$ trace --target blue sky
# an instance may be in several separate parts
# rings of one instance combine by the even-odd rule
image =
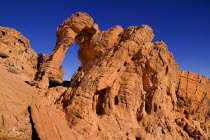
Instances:
[[[125,28],[129,26],[138,26],[144,24],[151,26],[154,31],[155,37],[153,41],[163,40],[167,44],[169,49],[174,55],[181,69],[197,73],[205,76],[210,77],[210,7],[210,0],[111,0],[73,0],[75,1],[67,0],[0,0],[0,5],[1,9],[0,16],[0,26],[11,27],[16,29],[22,33],[26,37],[31,40],[31,47],[38,53],[45,53],[50,54],[55,45],[56,39],[55,33],[57,28],[63,21],[74,13],[80,11],[87,12],[99,26],[99,30],[107,30],[115,25],[119,25]],[[77,57],[77,52],[79,47],[75,43],[68,51],[65,59],[63,63],[65,74],[65,79],[69,80],[74,71],[76,71],[80,63]]]

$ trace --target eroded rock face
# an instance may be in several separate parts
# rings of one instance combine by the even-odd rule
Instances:
[[[210,131],[210,93],[209,95],[210,89],[210,79],[206,77],[190,72],[184,71],[180,71],[180,76],[179,85],[177,93],[177,117],[176,121],[177,125],[178,125],[185,130],[189,137],[196,139],[209,139]]]
[[[5,27],[0,27],[0,63],[7,67],[8,71],[15,73],[17,73],[21,75],[21,77],[28,81],[32,81],[34,78],[36,73],[37,67],[37,54],[33,51],[35,50],[31,49],[29,45],[30,41],[26,38],[20,33],[14,29]]]
[[[154,36],[152,29],[146,25],[137,26],[135,27],[131,26],[125,29],[119,26],[115,26],[108,30],[104,31],[100,31],[97,25],[89,15],[83,12],[79,12],[74,14],[62,23],[57,30],[57,42],[52,54],[48,55],[44,54],[38,54],[36,65],[37,66],[34,78],[34,82],[37,87],[33,87],[39,96],[35,97],[39,101],[30,100],[23,108],[30,107],[29,114],[25,118],[27,126],[30,130],[26,138],[33,136],[35,130],[38,138],[45,140],[46,139],[75,139],[79,140],[88,139],[107,139],[138,140],[175,139],[179,140],[184,139],[210,139],[210,79],[193,73],[179,70],[178,65],[175,61],[173,56],[168,50],[167,46],[163,41],[151,42]],[[65,53],[75,40],[80,47],[78,57],[82,65],[74,74],[70,82],[63,82],[63,73],[61,64],[65,56]],[[7,59],[6,55],[2,55],[3,59]],[[33,123],[27,122],[29,117]],[[4,133],[9,130],[8,128]]]
[[[178,136],[177,131],[165,128],[165,134],[162,133],[162,128],[168,125],[173,128],[176,125],[173,121],[176,117],[174,112],[176,108],[176,90],[178,85],[179,75],[178,66],[174,60],[173,55],[167,50],[167,46],[162,41],[151,43],[153,36],[152,29],[146,25],[135,27],[129,27],[126,29],[117,26],[107,31],[97,32],[89,39],[85,36],[80,35],[80,39],[76,38],[77,43],[81,46],[79,53],[79,58],[88,63],[82,63],[82,67],[81,71],[77,72],[73,78],[72,84],[70,89],[62,95],[57,105],[61,107],[66,114],[66,118],[69,123],[69,126],[85,135],[87,139],[94,137],[101,139],[133,139],[137,138],[142,139],[155,139],[174,138],[170,135],[170,131]],[[92,51],[93,58],[83,55],[82,51],[89,48],[95,49],[93,44],[97,44],[96,51]],[[107,36],[103,38],[99,36]],[[85,40],[82,42],[78,42],[81,40]],[[91,64],[87,62],[91,60]]]
[[[1,65],[0,74],[0,139],[3,140],[8,140],[12,139],[17,140],[30,139],[33,137],[31,136],[35,134],[33,127],[31,116],[29,109],[31,104],[36,102],[40,100],[42,98],[38,96],[36,88],[32,87],[23,81],[18,75],[7,71],[8,70]]]
[[[85,136],[86,139],[90,139],[93,137],[97,139],[175,139],[198,138],[208,139],[209,135],[209,126],[207,125],[209,116],[203,114],[208,114],[209,106],[203,109],[202,120],[195,121],[188,117],[181,107],[183,103],[181,97],[188,93],[188,90],[183,91],[181,87],[185,85],[183,82],[183,74],[181,74],[177,64],[174,59],[172,54],[168,50],[163,41],[152,43],[153,35],[152,30],[149,26],[145,25],[134,27],[129,27],[124,29],[119,26],[116,26],[106,31],[100,32],[90,16],[85,13],[76,13],[61,24],[57,31],[58,40],[48,65],[57,65],[53,68],[59,67],[69,46],[75,41],[80,45],[78,56],[82,64],[81,69],[75,73],[69,87],[60,97],[56,102],[57,107],[61,109],[65,112],[65,117],[68,122],[69,127]],[[205,106],[209,100],[209,88],[206,86],[206,90],[193,93],[203,98],[196,100],[192,100],[190,104],[196,103],[197,105],[194,110],[198,110],[198,106]],[[185,120],[184,126],[180,126],[180,120]],[[207,77],[207,83],[201,83],[201,85],[210,85]],[[188,101],[190,99],[184,98]]]

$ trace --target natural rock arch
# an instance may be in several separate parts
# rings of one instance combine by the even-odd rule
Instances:
[[[73,45],[71,45],[71,46],[67,51],[65,54],[65,56],[63,60],[61,65],[63,66],[64,76],[64,81],[70,81],[74,73],[75,72],[76,72],[81,65],[81,63],[79,59],[78,58],[78,52],[80,47],[75,41]]]
[[[209,87],[210,79],[193,73],[179,70],[173,56],[168,50],[163,41],[151,42],[154,36],[150,27],[145,25],[135,27],[131,26],[125,29],[116,26],[106,31],[101,32],[97,29],[97,25],[93,23],[92,18],[86,14],[81,12],[73,15],[69,18],[58,28],[57,33],[58,38],[55,49],[51,55],[39,54],[37,63],[37,55],[29,47],[29,41],[23,38],[18,32],[5,28],[0,28],[0,49],[8,48],[1,53],[1,63],[7,66],[12,61],[16,63],[14,67],[24,66],[25,58],[20,61],[15,61],[9,57],[14,56],[21,58],[22,55],[15,55],[21,52],[30,60],[25,66],[31,68],[26,71],[18,71],[31,76],[29,80],[33,78],[37,67],[37,72],[35,80],[41,89],[34,88],[27,85],[17,77],[8,73],[1,68],[1,86],[4,92],[0,92],[3,103],[3,109],[8,110],[8,114],[3,112],[2,118],[3,122],[1,136],[10,135],[20,138],[22,138],[12,132],[21,132],[16,130],[23,130],[27,133],[19,133],[25,138],[30,138],[31,125],[28,125],[31,118],[32,129],[34,127],[38,135],[41,139],[144,139],[209,139],[210,112],[209,107],[210,91]],[[80,46],[80,50],[78,56],[83,65],[75,73],[70,83],[65,87],[54,87],[47,89],[49,81],[53,82],[56,85],[61,85],[59,78],[62,82],[63,73],[60,65],[68,48],[75,40]],[[17,52],[9,52],[16,47],[19,47]],[[15,121],[18,125],[10,125],[10,121]],[[43,96],[37,96],[36,92]],[[22,117],[24,113],[26,116]],[[32,85],[29,81],[28,84]]]
[[[77,43],[80,47],[80,49],[78,53],[78,57],[81,62],[83,70],[84,71],[88,70],[94,62],[94,58],[95,59],[102,55],[106,50],[111,48],[117,40],[120,33],[122,33],[123,29],[122,27],[118,26],[116,26],[106,31],[105,31],[100,32],[99,28],[98,30],[98,25],[94,23],[93,19],[86,13],[82,12],[79,12],[74,14],[63,22],[58,28],[56,33],[57,39],[56,45],[51,54],[43,63],[41,68],[39,69],[38,74],[42,74],[35,80],[38,81],[38,87],[45,88],[49,87],[48,86],[48,82],[50,78],[62,80],[62,76],[56,76],[57,73],[60,73],[61,69],[61,64],[65,56],[65,54],[68,48],[76,41]]]
[[[183,81],[183,77],[189,79],[190,73],[186,73],[178,70],[178,65],[175,61],[173,56],[168,50],[167,45],[162,41],[151,43],[154,36],[153,31],[149,26],[143,25],[135,27],[131,26],[125,29],[119,26],[112,27],[111,29],[104,31],[99,31],[97,25],[94,23],[92,18],[85,13],[80,12],[73,15],[62,23],[57,30],[57,43],[52,53],[41,66],[38,73],[42,73],[38,81],[38,86],[46,88],[50,78],[62,78],[58,73],[62,73],[60,65],[64,58],[66,50],[76,41],[80,47],[78,54],[79,59],[81,62],[81,68],[73,75],[72,80],[65,92],[60,95],[54,103],[58,109],[64,111],[66,120],[69,127],[85,135],[89,139],[96,137],[100,139],[108,139],[110,136],[113,139],[121,138],[138,139],[178,139],[181,134],[183,137],[201,137],[205,139],[208,137],[204,129],[190,129],[195,126],[188,124],[193,121],[188,118],[189,114],[195,112],[194,117],[200,120],[204,120],[204,116],[200,117],[198,111],[202,103],[202,114],[208,114],[208,99],[209,93],[208,88],[200,88],[201,92],[197,92],[197,87],[194,93],[201,97],[204,96],[205,100],[199,98],[194,99],[187,94],[188,90],[193,90],[181,84]],[[183,111],[183,106],[191,99],[193,100],[193,110],[187,109]],[[185,94],[191,98],[186,101],[180,100]],[[192,75],[198,79],[194,80],[208,79],[198,77],[198,75]],[[194,131],[199,131],[198,136],[193,135]],[[187,131],[182,133],[179,131]]]

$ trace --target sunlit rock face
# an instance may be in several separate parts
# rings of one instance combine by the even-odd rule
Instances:
[[[30,100],[30,106],[29,116],[32,128],[28,136],[37,137],[44,140],[47,139],[71,139],[84,140],[100,139],[113,140],[119,139],[126,140],[162,140],[175,139],[179,140],[186,139],[210,139],[210,92],[210,79],[191,72],[183,71],[179,70],[178,65],[169,51],[167,46],[163,41],[151,42],[154,37],[153,30],[148,25],[135,26],[131,26],[125,29],[119,26],[115,26],[108,30],[104,31],[100,31],[90,16],[87,13],[79,12],[74,14],[63,22],[57,29],[57,40],[56,45],[51,55],[41,54],[37,55],[37,66],[33,82],[35,94],[39,94],[38,101]],[[65,56],[66,50],[76,41],[80,48],[78,52],[78,57],[81,62],[81,66],[74,74],[70,82],[67,81],[63,82],[63,73],[61,64]]]
[[[37,55],[34,51],[34,50],[30,48],[30,44],[29,46],[30,41],[26,38],[19,32],[14,29],[6,27],[1,27],[0,25],[0,64],[7,67],[8,71],[10,71],[14,73],[18,73],[23,76],[21,77],[28,81],[32,81],[34,78],[36,73],[37,67]]]
[[[151,42],[154,36],[152,29],[148,25],[143,25],[135,27],[131,26],[125,29],[119,26],[115,26],[108,30],[104,31],[99,31],[98,27],[90,16],[85,13],[80,12],[73,15],[62,23],[57,30],[57,43],[51,55],[50,65],[58,69],[65,56],[66,50],[76,41],[80,48],[78,52],[78,57],[82,64],[80,68],[74,75],[68,89],[62,94],[56,102],[56,106],[64,111],[67,122],[69,127],[84,135],[87,140],[93,137],[97,139],[173,139],[198,138],[208,139],[209,129],[208,125],[209,93],[209,80],[208,78],[197,75],[197,83],[185,79],[191,79],[185,74],[187,72],[179,70],[174,58],[163,41]],[[187,75],[195,75],[191,73]]]

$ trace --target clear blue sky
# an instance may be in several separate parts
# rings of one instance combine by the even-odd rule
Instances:
[[[55,45],[56,39],[55,33],[56,29],[63,21],[74,13],[80,11],[87,12],[99,26],[99,30],[106,30],[115,25],[119,25],[125,28],[129,26],[136,26],[144,24],[151,26],[154,31],[155,37],[153,41],[163,40],[167,44],[169,49],[174,55],[181,69],[197,73],[205,76],[210,77],[210,0],[73,0],[0,0],[0,26],[12,27],[20,31],[23,35],[31,40],[31,47],[38,53],[45,53],[50,54]],[[65,72],[65,79],[70,79],[71,76],[80,64],[77,58],[78,45],[73,45],[68,51],[63,64]]]

